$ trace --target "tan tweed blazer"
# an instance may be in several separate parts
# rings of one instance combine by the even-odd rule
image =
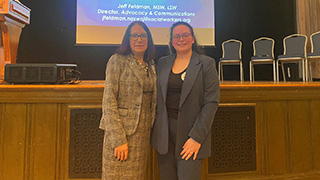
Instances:
[[[132,135],[136,130],[139,120],[141,104],[143,92],[143,79],[141,76],[145,74],[137,71],[139,70],[133,66],[136,66],[135,58],[131,55],[126,56],[114,54],[109,60],[107,64],[106,73],[105,85],[102,104],[102,117],[100,123],[100,128],[104,130],[109,140],[111,148],[114,148],[127,142],[126,136]],[[152,110],[151,114],[152,119],[150,125],[151,126],[153,125],[155,117],[156,97],[156,85],[155,85],[151,104],[150,105]],[[153,61],[149,69],[151,71],[154,84],[156,84],[156,73]]]

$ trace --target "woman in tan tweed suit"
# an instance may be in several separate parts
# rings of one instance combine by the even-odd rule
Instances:
[[[102,106],[103,114],[99,127],[105,131],[103,147],[102,180],[142,180],[145,173],[150,150],[150,135],[155,116],[156,94],[156,74],[153,61],[155,50],[151,34],[147,26],[142,22],[137,21],[130,24],[126,31],[121,45],[114,55],[109,59],[106,70],[106,75]]]

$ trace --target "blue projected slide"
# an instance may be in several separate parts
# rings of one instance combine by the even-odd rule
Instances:
[[[144,21],[150,29],[154,39],[155,44],[162,45],[166,45],[169,41],[168,37],[169,27],[174,23],[179,21],[188,22],[194,27],[198,40],[201,45],[206,45],[210,46],[214,45],[214,4],[213,0],[77,0],[77,44],[120,44],[126,28],[132,21]]]

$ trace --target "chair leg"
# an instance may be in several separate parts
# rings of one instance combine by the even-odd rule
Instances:
[[[219,79],[221,82],[221,63],[219,61],[218,66],[218,71]]]
[[[309,81],[309,76],[308,65],[308,61],[307,57],[304,61],[305,66],[304,64],[305,68],[305,75],[306,81]]]
[[[308,81],[305,79],[307,78],[306,71],[305,63],[305,59],[302,59],[302,76],[303,82],[304,82]]]
[[[240,81],[242,82],[244,78],[243,75],[243,69],[242,60],[240,63]]]
[[[255,74],[254,63],[252,66],[252,80],[255,81]]]
[[[285,72],[284,67],[284,63],[282,63],[280,62],[281,67],[283,76],[283,80],[286,81]]]
[[[250,81],[254,81],[253,76],[254,76],[253,73],[254,73],[253,70],[253,64],[251,60],[249,63],[249,69],[250,73],[249,71],[250,75]]]
[[[274,60],[273,63],[273,80],[274,82],[277,81],[276,73],[275,62]]]
[[[313,81],[312,72],[312,66],[310,61],[307,61],[307,65],[310,77],[309,78],[310,81]]]
[[[276,64],[276,68],[277,78],[278,83],[279,81],[279,61],[277,59]]]
[[[223,69],[223,64],[221,64],[221,80],[224,81],[224,77],[223,74],[224,76]]]

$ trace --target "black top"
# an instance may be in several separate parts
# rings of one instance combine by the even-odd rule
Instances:
[[[166,104],[168,115],[169,118],[177,119],[178,117],[179,105],[182,87],[184,80],[186,69],[183,72],[176,74],[171,71],[169,76],[167,93],[167,97]]]

